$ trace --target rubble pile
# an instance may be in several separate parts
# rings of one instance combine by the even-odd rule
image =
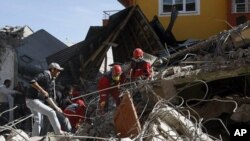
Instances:
[[[6,26],[5,27],[0,29],[0,48],[9,47],[17,47],[21,45],[22,43],[22,39],[23,39],[27,36],[29,35],[24,34],[24,29],[29,27],[23,26],[25,27],[16,26],[18,27]]]
[[[193,123],[189,114],[189,119],[181,114],[181,112],[178,112],[179,107],[175,107],[169,106],[167,101],[161,100],[155,105],[155,106],[144,125],[141,134],[140,134],[138,139],[140,140],[144,139],[145,140],[154,140],[152,141],[159,140],[201,140],[212,141],[213,139],[209,137],[210,136],[205,133],[203,133],[202,128],[201,130],[202,125],[199,120],[196,120],[196,123]]]
[[[83,123],[75,134],[75,135],[80,136],[87,136],[107,138],[111,138],[116,136],[116,134],[114,126],[114,118],[113,120],[114,115],[114,111],[110,111],[112,112],[108,112],[103,115],[97,116],[92,119],[91,118],[91,122],[85,122]]]
[[[244,24],[227,31],[225,31],[215,36],[213,36],[206,40],[198,43],[185,49],[181,50],[176,53],[172,54],[169,60],[170,65],[176,66],[177,65],[184,66],[189,65],[193,65],[193,69],[201,69],[203,72],[216,71],[219,69],[228,69],[246,65],[249,61],[249,49],[248,47],[250,43],[249,37],[250,31],[249,22]]]
[[[78,84],[83,87],[80,98],[84,97],[88,106],[84,116],[85,120],[79,127],[75,134],[71,136],[66,137],[71,140],[121,140],[125,139],[138,141],[143,140],[147,141],[170,140],[204,140],[208,141],[217,140],[229,140],[229,133],[228,128],[232,125],[243,124],[249,124],[250,120],[249,116],[250,92],[250,21],[227,31],[224,31],[206,40],[197,42],[188,46],[181,48],[170,54],[167,46],[164,51],[164,55],[157,56],[156,52],[162,49],[162,45],[158,50],[154,50],[153,45],[145,42],[144,39],[139,40],[136,35],[127,39],[129,43],[137,39],[138,43],[143,41],[147,46],[146,51],[150,57],[153,72],[151,78],[145,80],[139,79],[133,82],[129,81],[125,84],[120,85],[122,101],[116,109],[110,101],[108,109],[105,113],[101,113],[98,104],[98,91],[95,91],[99,73],[91,70],[97,70],[102,62],[111,43],[121,41],[114,50],[114,54],[116,61],[128,61],[127,56],[119,58],[119,53],[123,53],[131,54],[130,44],[119,48],[120,43],[125,43],[119,33],[121,30],[133,32],[138,30],[142,34],[150,33],[146,40],[152,39],[152,43],[157,46],[161,44],[156,36],[146,22],[134,22],[137,20],[146,21],[136,7],[128,9],[120,15],[125,17],[126,21],[120,25],[115,16],[112,18],[111,23],[116,21],[116,24],[107,28],[108,30],[99,36],[90,37],[86,42],[82,42],[73,46],[48,57],[50,61],[57,61],[65,66],[65,73],[67,77],[60,79],[66,82],[72,79],[80,81]],[[5,30],[0,32],[2,36],[0,39],[0,51],[5,44],[1,40],[6,41],[8,35]],[[47,134],[45,140],[51,137],[52,140],[63,140],[63,137]],[[143,23],[147,30],[144,31],[139,23]],[[11,129],[19,133],[19,130],[13,128]],[[12,37],[21,38],[12,34]],[[22,140],[27,140],[26,135]],[[134,27],[131,23],[137,23]],[[127,70],[129,70],[130,66],[126,66]],[[125,62],[122,64],[129,64],[129,62]],[[65,60],[64,56],[68,56]]]

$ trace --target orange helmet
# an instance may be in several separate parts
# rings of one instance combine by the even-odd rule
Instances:
[[[133,56],[136,60],[137,59],[141,57],[143,57],[143,53],[142,49],[138,48],[136,48],[133,52]]]
[[[121,75],[122,71],[122,69],[120,65],[114,65],[112,70],[112,74],[115,75]]]

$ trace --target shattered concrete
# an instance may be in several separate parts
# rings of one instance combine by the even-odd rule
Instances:
[[[163,57],[161,56],[152,59],[152,64],[154,73],[150,80],[140,80],[131,83],[127,86],[123,85],[122,89],[128,91],[131,95],[130,99],[132,103],[125,102],[122,107],[115,108],[111,101],[109,111],[105,113],[99,113],[98,104],[98,92],[92,89],[97,77],[93,78],[91,83],[92,87],[88,89],[88,94],[85,90],[83,96],[86,100],[89,106],[87,110],[86,121],[81,124],[79,128],[73,136],[59,137],[48,134],[44,139],[54,136],[52,140],[74,139],[83,140],[93,139],[100,140],[144,140],[148,141],[155,140],[229,140],[229,126],[243,123],[249,126],[250,118],[249,119],[250,87],[250,47],[250,23],[248,22],[234,28],[220,33],[208,39],[195,44]],[[87,66],[92,66],[97,67],[93,63],[100,62],[98,55],[102,57],[106,49],[102,43],[99,44],[104,48],[101,55],[91,49],[92,59],[98,59],[94,61],[89,60]],[[124,107],[129,109],[136,113],[132,119],[125,118],[117,123],[115,118],[117,113],[125,117],[129,115],[124,108]],[[139,92],[143,99],[139,102],[134,102],[133,97]],[[83,46],[91,46],[95,38],[94,37]],[[158,55],[150,48],[147,51],[148,54]],[[121,122],[127,123],[132,120],[130,127],[126,127]],[[136,125],[136,133],[130,130],[135,129],[132,125]],[[114,40],[111,35],[109,41],[115,41]],[[109,34],[116,35],[115,31]],[[77,50],[77,45],[72,54]],[[25,136],[20,139],[25,141]],[[136,11],[136,15],[141,12]],[[124,130],[119,129],[124,126]],[[80,64],[74,64],[75,67]],[[12,129],[18,132],[20,130]],[[117,33],[121,32],[118,29]],[[125,27],[130,28],[131,26]]]

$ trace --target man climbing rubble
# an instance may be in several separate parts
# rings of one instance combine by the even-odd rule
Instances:
[[[64,134],[65,132],[61,130],[61,126],[57,117],[55,110],[62,113],[62,110],[58,107],[50,96],[49,93],[54,93],[50,90],[53,90],[53,85],[52,83],[54,79],[58,76],[63,69],[58,63],[51,63],[49,66],[49,70],[45,70],[45,71],[39,74],[33,79],[30,82],[30,86],[28,90],[28,92],[26,96],[26,102],[27,106],[31,111],[34,115],[34,123],[32,131],[32,136],[38,136],[40,135],[41,125],[41,116],[43,115],[47,116],[52,126],[55,133],[56,134]],[[47,101],[51,107],[47,106],[44,101]]]
[[[107,104],[109,95],[111,95],[115,101],[117,107],[120,104],[121,100],[119,96],[119,88],[118,88],[120,83],[124,81],[123,80],[122,69],[120,65],[114,65],[111,71],[109,72],[108,72],[101,77],[98,83],[99,96],[100,97],[99,102],[99,107],[102,114],[104,112],[104,108],[106,105]],[[109,89],[110,87],[114,87],[114,88]],[[118,87],[115,87],[116,85]]]
[[[64,113],[59,111],[55,111],[58,119],[60,123],[62,130],[66,131],[67,132],[72,132],[72,128],[71,124],[69,120],[64,114]],[[52,82],[53,86],[54,87],[52,91],[54,92],[52,94],[51,92],[48,96],[53,98],[53,100],[58,107],[63,110],[59,103],[62,99],[62,94],[60,90],[60,86],[56,87],[55,78]],[[49,122],[47,117],[44,117],[43,121],[43,125],[40,135],[46,135],[47,133],[48,132],[53,131],[52,126],[46,123]],[[47,102],[44,103],[52,108],[50,104]]]

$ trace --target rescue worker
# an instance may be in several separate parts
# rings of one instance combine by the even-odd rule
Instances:
[[[119,88],[117,87],[110,89],[108,89],[107,88],[115,86],[119,86],[119,84],[123,81],[122,74],[122,69],[120,65],[114,65],[111,71],[106,74],[100,78],[99,82],[98,83],[99,96],[100,97],[99,102],[99,107],[102,113],[104,112],[104,108],[106,105],[107,104],[109,95],[111,95],[115,101],[117,107],[120,104],[121,100],[119,96]],[[108,90],[106,90],[102,91],[100,90],[106,89]]]
[[[80,96],[80,88],[79,90],[76,86],[74,87],[70,85],[69,85],[65,87],[62,94],[63,94],[61,99],[59,103],[58,101],[60,108],[61,106],[65,115],[66,115],[70,122],[72,126],[72,131],[75,132],[79,127],[82,122],[84,122],[85,118],[84,118],[87,107],[86,103],[84,99],[80,98],[73,100],[71,100],[71,98]]]
[[[143,51],[141,48],[135,48],[133,52],[133,57],[131,63],[131,71],[130,76],[132,81],[141,80],[145,80],[150,78],[151,74],[151,67],[150,63],[149,63],[144,60],[143,59],[144,52]],[[139,103],[143,101],[142,97],[143,97],[141,93],[140,94],[139,89],[143,88],[143,84],[139,84],[138,87],[138,89],[134,89],[133,95],[133,99],[134,103]]]
[[[139,78],[146,79],[150,77],[151,75],[151,67],[150,63],[149,63],[144,60],[143,59],[143,55],[144,53],[142,49],[138,48],[137,48],[135,49],[134,49],[133,53],[133,57],[131,63],[131,79],[134,80],[138,79]]]
[[[61,98],[59,99],[57,103],[58,103],[59,107],[63,110],[68,106],[72,104],[73,102],[72,103],[71,99],[73,96],[73,86],[69,85],[68,85],[60,92],[62,92],[61,94]]]

